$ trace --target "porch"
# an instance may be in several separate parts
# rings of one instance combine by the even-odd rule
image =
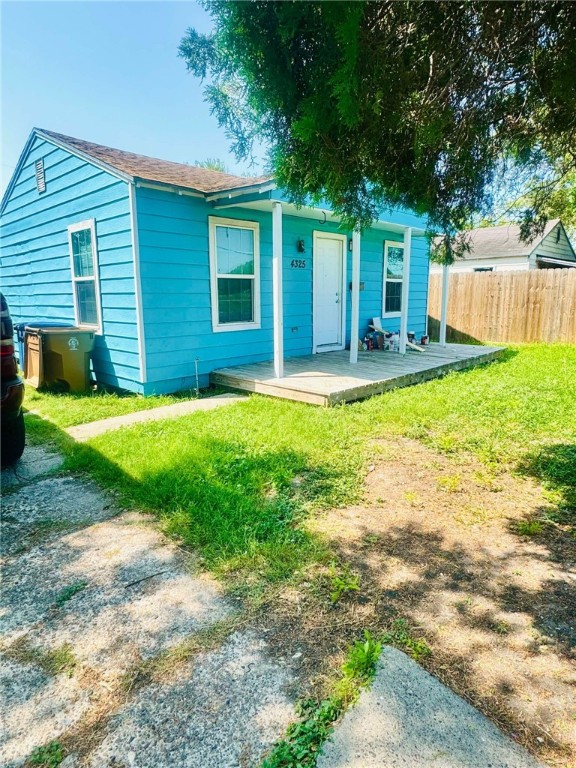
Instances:
[[[339,351],[299,357],[286,358],[282,378],[275,377],[274,362],[265,362],[214,370],[210,376],[211,383],[223,386],[319,405],[330,406],[338,403],[355,401],[396,388],[415,384],[441,376],[452,370],[461,370],[492,361],[503,353],[504,348],[472,345],[452,344],[441,345],[433,343],[426,347],[424,352],[411,351],[404,354],[377,350],[358,353],[358,362],[350,364],[350,351]]]

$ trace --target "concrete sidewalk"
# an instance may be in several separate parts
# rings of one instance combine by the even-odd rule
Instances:
[[[114,499],[85,478],[67,475],[28,479],[18,462],[20,486],[3,498],[2,589],[0,596],[0,683],[3,707],[0,722],[0,768],[21,768],[32,765],[31,754],[55,740],[63,745],[66,768],[174,768],[187,766],[199,768],[256,768],[294,719],[295,664],[273,655],[265,634],[247,626],[233,630],[239,605],[227,599],[219,582],[199,568],[196,559],[162,534],[152,517],[133,511],[121,512]],[[37,448],[34,459],[50,471],[55,457]],[[156,671],[149,676],[144,672],[148,664]]]
[[[387,646],[382,653],[375,679],[370,690],[363,692],[357,705],[348,711],[336,729],[332,740],[326,744],[317,764],[318,768],[543,768],[530,754],[512,741],[483,715],[429,674],[405,654]]]
[[[141,411],[70,427],[64,431],[79,442],[83,442],[106,432],[123,427],[156,420],[176,418],[200,411],[206,411],[245,400],[246,396],[230,393],[223,394],[205,398],[185,401],[171,405],[158,407],[148,410]]]

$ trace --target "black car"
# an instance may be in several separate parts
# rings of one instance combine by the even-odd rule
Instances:
[[[15,463],[22,455],[25,443],[25,430],[22,406],[24,395],[24,382],[18,375],[18,370],[14,352],[13,326],[7,303],[4,297],[0,292],[0,317],[1,321],[0,364],[1,402],[0,413],[1,443],[1,465],[5,466]]]

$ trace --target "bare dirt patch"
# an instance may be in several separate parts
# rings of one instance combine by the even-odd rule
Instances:
[[[347,596],[332,619],[351,628],[363,625],[378,628],[401,616],[430,644],[433,653],[421,662],[445,683],[485,713],[516,738],[553,765],[573,766],[576,752],[576,665],[576,611],[574,543],[560,527],[546,524],[539,535],[528,537],[517,534],[517,522],[540,516],[547,503],[538,485],[505,473],[493,473],[471,458],[441,456],[419,443],[400,438],[377,448],[387,457],[377,461],[367,477],[365,502],[354,507],[332,511],[315,522],[313,528],[330,539],[342,557],[359,577],[361,589]]]

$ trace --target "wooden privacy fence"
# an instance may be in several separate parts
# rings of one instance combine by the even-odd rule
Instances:
[[[467,340],[514,342],[561,342],[576,343],[576,268],[560,268],[517,272],[452,273],[450,278],[447,323],[448,327],[447,340],[456,342]],[[441,287],[442,275],[430,276],[429,310],[429,332],[432,338],[438,338],[441,298]]]

